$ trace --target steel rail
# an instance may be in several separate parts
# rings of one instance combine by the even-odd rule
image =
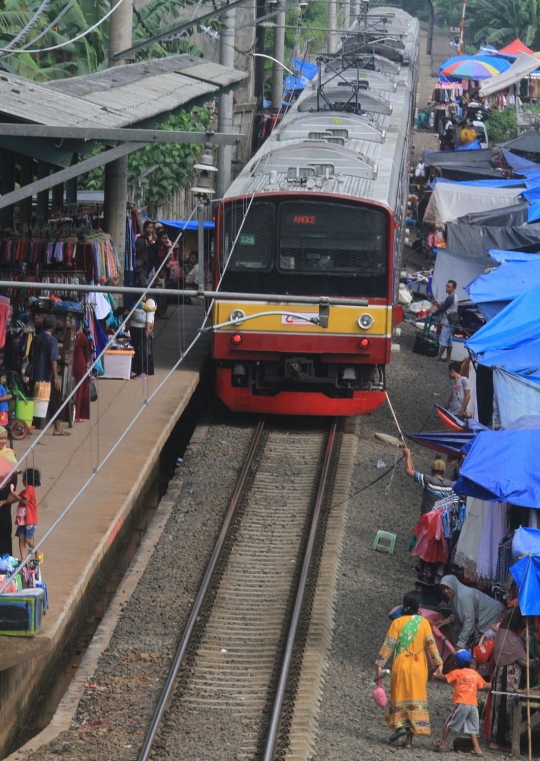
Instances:
[[[300,620],[311,562],[320,519],[321,510],[326,491],[329,470],[334,450],[337,427],[337,423],[334,419],[330,429],[312,520],[308,541],[305,552],[303,564],[290,626],[278,685],[263,759],[267,761],[273,761],[278,734],[284,698],[288,680],[298,626]]]
[[[250,448],[234,490],[225,519],[204,576],[176,654],[173,662],[139,757],[139,761],[149,761],[155,736],[174,691],[176,677],[181,666],[198,618],[205,600],[215,569],[222,552],[229,529],[234,516],[254,459],[259,448],[265,423],[261,419],[257,426]]]

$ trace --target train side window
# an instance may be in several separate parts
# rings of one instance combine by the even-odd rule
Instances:
[[[263,202],[254,202],[244,220],[245,210],[239,203],[228,207],[225,213],[225,218],[222,261],[224,266],[232,252],[228,268],[233,271],[256,272],[268,272],[272,267],[272,263],[274,247],[274,208],[272,204]]]

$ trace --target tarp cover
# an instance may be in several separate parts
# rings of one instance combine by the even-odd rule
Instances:
[[[528,159],[522,157],[503,147],[503,154],[508,164],[515,170],[540,171],[540,164],[533,162]]]
[[[540,459],[540,437],[537,429],[482,431],[474,439],[460,470],[460,476],[454,487],[456,492],[461,495],[471,496],[490,501],[503,501],[529,508],[540,508],[540,470],[538,466]]]
[[[505,143],[504,147],[508,150],[516,151],[517,150],[530,153],[540,153],[540,131],[533,129],[534,130],[529,130],[523,133],[514,139]]]
[[[509,373],[519,375],[527,380],[536,384],[540,384],[540,338],[523,345],[509,349],[492,350],[484,352],[478,355],[478,362],[483,365],[494,368],[496,367],[505,369]],[[501,390],[503,383],[508,380],[504,377],[501,381]],[[526,389],[521,389],[523,393]]]
[[[486,97],[505,89],[525,77],[539,67],[539,61],[533,56],[522,51],[518,56],[510,68],[482,83],[479,91],[480,97]]]
[[[501,227],[502,226],[520,226],[525,224],[528,220],[530,206],[528,202],[523,202],[513,206],[495,209],[493,210],[467,214],[457,220],[458,224],[469,224]]]
[[[540,415],[540,383],[534,381],[521,375],[512,373],[502,368],[498,367],[493,370],[494,394],[498,409],[501,426],[508,427],[517,419],[525,415]],[[537,438],[540,440],[537,430]]]
[[[519,196],[522,192],[522,188],[490,188],[488,193],[482,186],[468,185],[449,183],[437,183],[429,201],[424,216],[424,222],[428,223],[443,224],[453,221],[469,213],[473,213],[515,205],[520,202]]]
[[[490,249],[488,252],[493,260],[500,263],[507,262],[530,262],[538,260],[539,254],[533,253],[531,254],[518,251],[511,251],[496,249]]]
[[[470,151],[466,153],[453,151],[426,151],[424,157],[424,162],[426,166],[451,166],[464,168],[469,167],[473,164],[480,164],[491,169],[492,151],[489,149],[478,150]]]
[[[509,570],[516,583],[518,590],[518,599],[519,605],[522,615],[529,616],[533,616],[540,615],[540,557],[536,556],[528,555],[518,560]]]
[[[467,251],[473,256],[480,256],[490,249],[521,250],[527,248],[540,248],[540,225],[536,224],[510,227],[502,227],[478,225],[449,224],[447,228],[447,247],[454,251]]]
[[[460,254],[448,249],[439,249],[435,263],[432,281],[432,291],[437,302],[442,303],[446,297],[445,286],[449,279],[455,280],[457,284],[457,295],[459,301],[469,301],[469,295],[463,288],[477,277],[485,272],[493,263],[486,253],[479,257],[473,257],[466,254]]]
[[[487,351],[512,348],[523,345],[540,338],[540,285],[529,290],[514,300],[470,338],[465,345],[476,354]]]
[[[521,53],[526,53],[532,56],[534,51],[527,46],[518,38],[516,38],[510,43],[498,51],[497,52],[501,55],[511,56],[516,57]]]
[[[480,307],[482,313],[486,319],[491,319],[505,307],[508,303],[524,293],[532,287],[540,284],[540,258],[537,254],[537,260],[530,262],[507,262],[488,273],[481,275],[465,287],[473,302]]]
[[[434,432],[425,432],[405,434],[408,438],[430,449],[453,456],[459,456],[462,448],[465,444],[475,438],[478,432],[474,431],[453,432],[441,431]]]

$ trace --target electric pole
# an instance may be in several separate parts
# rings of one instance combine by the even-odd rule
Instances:
[[[118,254],[121,272],[124,270],[124,259],[126,235],[126,227],[128,160],[127,156],[106,164],[104,172],[104,189],[105,193],[104,210],[104,228],[111,236]],[[111,56],[132,47],[133,4],[133,0],[124,0],[110,17],[109,46],[109,68],[129,63],[129,59],[120,59],[112,60]],[[110,0],[111,7],[117,4],[117,0]]]
[[[275,18],[274,39],[274,43],[273,56],[276,60],[273,64],[272,95],[272,109],[281,110],[283,99],[283,68],[285,53],[285,29],[286,17],[284,4],[282,0],[278,0],[277,11]]]
[[[350,29],[350,24],[351,4],[351,0],[346,0],[343,4],[343,31],[346,32]]]
[[[235,20],[236,10],[232,9],[224,13],[221,18],[222,24],[220,39],[220,64],[229,68],[234,68]],[[222,198],[231,183],[231,167],[232,145],[220,145],[218,149],[217,160],[218,171],[216,188],[218,200]],[[219,132],[233,133],[233,92],[219,95],[218,106],[218,128]],[[227,0],[222,0],[221,7],[227,7]]]
[[[328,5],[328,26],[329,30],[328,37],[328,53],[333,53],[336,51],[337,43],[337,0],[329,0]]]

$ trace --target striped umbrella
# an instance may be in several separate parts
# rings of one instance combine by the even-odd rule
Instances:
[[[509,67],[508,62],[502,59],[485,60],[488,57],[472,56],[470,57],[463,57],[457,60],[455,58],[449,62],[440,69],[440,74],[445,77],[449,77],[460,80],[465,79],[480,80],[489,78],[497,75]],[[506,66],[501,66],[501,64],[506,64]]]

